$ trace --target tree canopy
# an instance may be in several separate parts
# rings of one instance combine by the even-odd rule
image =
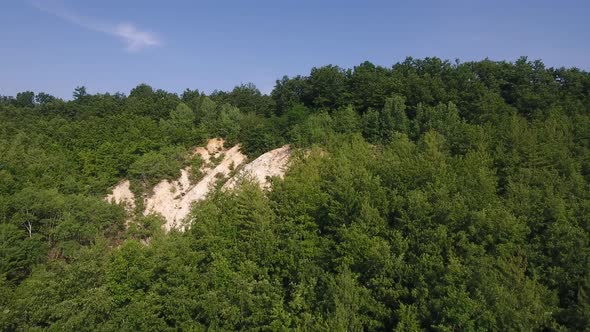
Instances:
[[[0,330],[282,330],[389,331],[586,330],[590,324],[590,73],[574,68],[551,68],[523,57],[514,62],[499,61],[451,62],[436,58],[407,59],[388,68],[365,62],[349,70],[331,65],[312,69],[308,76],[282,77],[268,96],[251,84],[241,84],[231,91],[208,94],[189,89],[178,95],[141,84],[126,94],[89,94],[83,86],[76,88],[70,101],[31,91],[0,97]],[[212,137],[222,137],[229,143],[239,143],[251,159],[282,144],[291,144],[296,150],[289,170],[283,179],[273,179],[269,192],[247,182],[235,191],[216,191],[193,207],[187,231],[163,233],[158,215],[130,217],[122,207],[104,202],[105,193],[123,178],[131,180],[134,191],[147,190],[158,181],[177,177],[182,166],[201,163],[190,158],[189,150]]]

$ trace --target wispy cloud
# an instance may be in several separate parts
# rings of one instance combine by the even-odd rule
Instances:
[[[134,24],[125,22],[115,24],[93,18],[83,16],[70,10],[64,6],[62,2],[58,1],[31,1],[30,3],[36,8],[50,14],[76,25],[87,29],[111,35],[121,39],[125,42],[127,51],[132,52],[136,52],[148,47],[155,47],[163,45],[160,40],[154,33],[138,29]]]

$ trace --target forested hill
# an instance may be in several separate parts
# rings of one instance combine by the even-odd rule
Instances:
[[[496,62],[492,61],[453,63],[435,58],[409,59],[386,68],[366,62],[349,70],[330,65],[312,69],[308,75],[281,78],[270,95],[262,95],[251,83],[208,95],[192,89],[178,95],[141,84],[126,94],[88,94],[83,86],[76,89],[70,102],[43,93],[23,92],[13,97],[0,97],[0,330],[259,330],[310,330],[357,331],[586,330],[590,325],[590,74],[577,69],[547,68],[539,61]],[[286,143],[301,151],[283,180],[275,179],[269,192],[247,184],[232,192],[217,191],[193,208],[188,231],[163,233],[160,216],[138,216],[129,221],[124,208],[104,201],[105,194],[124,177],[131,180],[133,191],[146,192],[159,180],[177,178],[181,168],[199,162],[190,158],[188,152],[212,137],[223,137],[227,144],[239,143],[250,159]]]

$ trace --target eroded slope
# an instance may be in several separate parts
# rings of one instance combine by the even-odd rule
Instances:
[[[288,166],[291,154],[291,149],[288,145],[265,153],[250,163],[244,164],[247,158],[240,151],[240,146],[236,145],[228,149],[223,148],[224,141],[220,139],[210,139],[206,147],[196,147],[193,153],[200,155],[203,161],[201,169],[202,177],[195,183],[191,183],[189,167],[180,170],[181,176],[174,181],[164,180],[155,185],[151,194],[144,198],[143,202],[144,210],[143,215],[160,214],[166,221],[163,227],[167,231],[174,228],[183,229],[183,220],[189,215],[192,204],[205,198],[215,187],[224,183],[222,189],[227,190],[232,189],[239,185],[240,181],[246,177],[259,183],[265,189],[270,185],[268,179],[275,176],[282,177]],[[127,179],[117,185],[105,199],[113,203],[123,204],[131,214],[135,208],[135,198],[129,187],[130,183]]]

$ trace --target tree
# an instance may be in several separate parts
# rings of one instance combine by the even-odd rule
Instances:
[[[211,96],[218,104],[228,103],[238,108],[245,113],[252,113],[269,116],[273,113],[274,102],[269,96],[263,95],[253,83],[249,83],[236,86],[231,92],[217,92],[212,94]]]
[[[35,98],[35,102],[38,104],[43,105],[47,104],[57,99],[54,96],[47,94],[43,92],[41,92],[37,94]]]
[[[334,128],[336,132],[347,134],[358,132],[361,124],[359,115],[353,108],[352,106],[348,106],[339,109],[332,114],[332,117],[334,121]]]
[[[184,103],[180,103],[176,108],[170,112],[170,119],[160,119],[160,126],[170,139],[173,144],[180,144],[188,146],[195,145],[202,141],[204,137],[200,134],[195,126],[196,117],[193,111]]]
[[[275,102],[276,106],[276,115],[281,116],[284,112],[297,104],[303,104],[305,100],[304,100],[309,89],[309,83],[303,76],[297,76],[291,79],[285,75],[281,80],[277,80],[274,88],[270,95]]]
[[[398,95],[386,99],[384,108],[380,115],[381,130],[386,139],[390,140],[395,132],[400,133],[409,134],[409,120],[406,112],[405,99]]]
[[[79,86],[77,87],[76,87],[73,93],[74,100],[79,101],[81,101],[88,96],[88,94],[85,86]]]
[[[363,114],[362,119],[362,130],[363,134],[369,142],[377,143],[381,141],[382,135],[381,129],[379,112],[370,108],[368,111]]]
[[[34,92],[28,91],[24,91],[26,92],[21,92],[17,93],[15,101],[17,107],[34,107],[35,105],[35,96]]]
[[[158,180],[167,178],[170,179],[178,176],[181,163],[180,155],[182,151],[177,148],[169,148],[158,152],[151,151],[141,156],[133,163],[129,167],[129,175],[134,178],[145,182],[146,184],[151,185],[155,184]]]
[[[350,77],[350,86],[352,103],[359,112],[363,113],[370,108],[377,109],[381,109],[384,105],[386,98],[394,93],[398,88],[399,83],[394,80],[391,72],[385,68],[380,66],[376,66],[370,62],[366,61],[354,68]]]
[[[283,77],[268,98],[250,84],[209,94],[187,89],[181,96],[141,84],[126,97],[120,94],[89,94],[80,86],[76,100],[63,101],[42,93],[25,92],[0,99],[0,330],[400,330],[404,331],[433,330],[584,330],[590,322],[590,115],[590,73],[574,68],[547,68],[539,60],[452,62],[435,58],[407,59],[388,68],[365,62],[351,70],[330,66],[315,68],[306,76]],[[284,144],[292,145],[289,166],[283,177],[271,177],[269,188],[261,189],[246,176],[236,188],[216,190],[193,206],[184,232],[161,230],[161,217],[142,215],[142,199],[158,181],[177,179],[181,169],[189,169],[193,182],[208,165],[205,159],[190,156],[194,146],[219,135],[252,157]],[[133,214],[102,199],[125,177],[139,204]]]
[[[39,241],[37,235],[33,238],[32,234],[28,233],[23,229],[19,229],[16,225],[12,224],[2,223],[0,226],[0,235],[1,241],[0,248],[2,255],[0,258],[0,277],[5,278],[9,281],[20,281],[27,277],[37,263],[41,263],[44,259],[43,255],[46,250],[46,245]]]
[[[346,72],[338,66],[329,65],[317,68],[316,67],[312,68],[310,75],[308,79],[309,83],[309,89],[304,96],[305,100],[310,102],[310,104],[317,108],[324,109],[335,109],[346,104],[349,99],[347,88],[348,80]]]

